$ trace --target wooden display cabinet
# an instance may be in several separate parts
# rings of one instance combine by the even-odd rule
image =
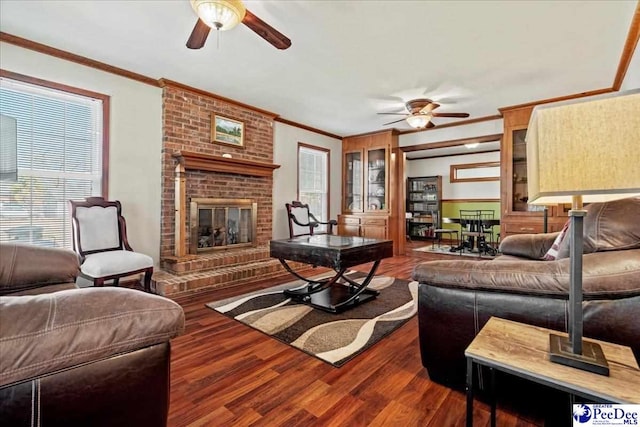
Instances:
[[[522,107],[507,107],[500,110],[503,115],[504,131],[501,147],[501,238],[515,234],[540,233],[544,231],[543,225],[544,207],[528,205],[527,172],[526,133],[530,117],[534,106],[524,106]],[[567,220],[567,210],[562,206],[549,206],[547,212],[547,232],[560,231]]]
[[[395,155],[392,155],[393,149],[398,147],[398,135],[394,130],[343,138],[343,177],[342,212],[338,217],[338,234],[394,240],[394,253],[398,252],[397,239],[397,231],[398,217],[395,207],[398,201],[397,190],[398,182]]]

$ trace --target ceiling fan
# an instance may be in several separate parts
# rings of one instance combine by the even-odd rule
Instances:
[[[237,24],[242,23],[248,27],[257,34],[278,49],[286,49],[291,46],[291,40],[249,11],[244,5],[241,0],[190,0],[191,5],[198,16],[198,20],[186,44],[189,49],[199,49],[203,47],[211,29],[214,28],[218,31],[226,31],[236,26]]]
[[[383,115],[406,115],[402,119],[383,124],[384,126],[400,122],[404,120],[412,127],[417,129],[428,128],[432,128],[437,126],[430,120],[435,117],[462,118],[470,117],[468,113],[437,113],[432,111],[441,106],[429,99],[423,98],[407,101],[405,104],[408,113],[377,113]]]

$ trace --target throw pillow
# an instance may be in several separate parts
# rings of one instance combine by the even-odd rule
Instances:
[[[560,247],[567,233],[569,226],[570,221],[567,221],[564,225],[561,231],[558,235],[554,241],[552,245],[545,255],[541,258],[546,261],[551,261],[555,260],[559,258],[558,253]]]
[[[601,251],[619,250],[640,248],[640,197],[636,196],[607,202],[597,203],[591,203],[585,207],[587,213],[584,218],[583,243],[583,254]],[[564,258],[569,257],[569,238],[562,241],[558,250],[558,258]]]

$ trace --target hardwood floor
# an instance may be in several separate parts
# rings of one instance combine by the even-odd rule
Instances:
[[[290,276],[246,286],[208,292],[176,299],[184,308],[186,315],[186,331],[172,342],[171,383],[169,426],[316,426],[462,426],[465,420],[465,394],[430,381],[427,373],[421,364],[418,343],[418,323],[415,317],[389,336],[339,369],[332,366],[205,307],[204,303],[287,282]],[[414,266],[423,260],[452,259],[446,256],[407,251],[411,254],[383,260],[377,273],[409,279]],[[538,420],[528,419],[498,407],[497,426],[527,427],[543,424]],[[474,406],[474,426],[489,426],[489,406],[477,401]],[[358,270],[367,271],[367,266],[359,266]]]

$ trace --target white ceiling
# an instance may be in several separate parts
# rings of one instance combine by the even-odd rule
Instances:
[[[282,118],[342,136],[378,130],[395,117],[376,114],[401,110],[405,100],[425,96],[442,104],[436,112],[467,112],[473,118],[497,114],[500,107],[611,87],[636,5],[636,0],[614,1],[384,1],[376,0],[327,1],[313,0],[244,1],[248,9],[293,40],[289,50],[277,50],[243,25],[221,34],[218,48],[213,30],[203,50],[190,50],[184,46],[197,19],[187,0],[63,1],[0,0],[0,27],[2,31],[154,78],[167,78],[276,113]],[[437,125],[461,119],[433,119]],[[409,130],[405,122],[393,126]]]

